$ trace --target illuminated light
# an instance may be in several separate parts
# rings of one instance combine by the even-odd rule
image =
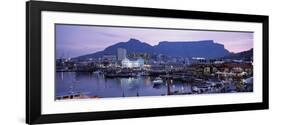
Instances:
[[[140,68],[144,67],[144,60],[140,58],[134,61],[128,60],[130,59],[124,58],[126,59],[123,59],[121,63],[122,63],[122,67],[127,68],[139,68],[140,66]]]

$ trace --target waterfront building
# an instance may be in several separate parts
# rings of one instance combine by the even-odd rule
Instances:
[[[104,61],[108,61],[112,62],[112,63],[116,61],[116,56],[114,55],[104,55],[103,58]]]
[[[210,75],[211,73],[211,67],[207,67],[209,66],[205,67],[204,68],[204,75]]]
[[[189,58],[185,58],[184,60],[184,64],[189,65],[190,65],[190,61]]]
[[[194,64],[205,64],[206,62],[206,58],[202,57],[192,57],[191,59],[191,63]]]
[[[150,68],[153,70],[161,70],[165,69],[165,65],[153,64],[149,66],[151,67]]]
[[[117,51],[117,57],[118,61],[120,61],[124,60],[127,56],[127,50],[122,48],[118,48]]]
[[[215,61],[212,63],[217,64],[223,64],[225,62],[223,61]]]
[[[124,58],[126,59],[123,59],[121,63],[123,68],[143,68],[144,66],[144,60],[141,58],[136,59],[138,60],[129,60],[128,58]]]

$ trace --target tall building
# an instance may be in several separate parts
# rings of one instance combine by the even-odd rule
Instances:
[[[190,65],[190,61],[189,58],[185,58],[184,60],[184,64],[189,65]]]
[[[118,48],[117,51],[117,57],[118,61],[121,61],[126,58],[127,53],[126,49],[120,48]]]

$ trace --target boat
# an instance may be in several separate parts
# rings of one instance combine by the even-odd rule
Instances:
[[[203,93],[207,91],[208,91],[209,86],[207,85],[201,84],[203,85],[200,85],[192,86],[191,90],[193,91],[191,92],[199,93]]]
[[[152,82],[155,84],[159,84],[164,83],[163,81],[160,77],[156,77]]]
[[[94,71],[93,74],[101,74],[103,72],[99,71]]]
[[[195,92],[199,92],[201,90],[196,86],[192,86],[192,91]]]
[[[166,85],[164,84],[163,80],[159,77],[156,77],[152,82],[153,84],[153,88],[157,88],[158,89]]]
[[[131,77],[135,77],[138,75],[131,73],[119,73],[115,74],[111,73],[107,73],[106,75],[105,73],[105,77],[110,78],[114,78],[118,77],[125,78]]]

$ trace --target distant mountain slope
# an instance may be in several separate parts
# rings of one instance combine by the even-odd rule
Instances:
[[[130,39],[129,41],[125,42],[121,42],[113,45],[106,48],[102,51],[90,54],[77,57],[79,59],[94,58],[101,57],[104,55],[117,55],[117,49],[119,48],[123,48],[127,50],[127,54],[136,53],[144,53],[153,54],[151,53],[159,54],[163,54],[168,56],[183,57],[197,57],[212,58],[216,58],[225,57],[225,56],[230,54],[230,52],[224,48],[224,45],[216,43],[215,44],[213,40],[195,41],[186,41],[172,42],[164,41],[159,43],[158,45],[152,46],[144,42],[142,42],[136,39]]]
[[[112,54],[117,54],[117,49],[119,48],[123,48],[127,50],[127,53],[153,53],[153,51],[154,51],[152,46],[144,42],[142,42],[136,39],[130,39],[130,40],[126,42],[122,42],[108,47],[104,50],[105,53]]]
[[[116,44],[110,46],[106,48],[102,51],[86,55],[84,55],[76,58],[84,59],[82,58],[93,58],[102,57],[104,55],[117,55],[117,49],[119,48],[123,48],[127,50],[127,54],[134,53],[153,53],[153,51],[154,51],[152,46],[146,43],[140,41],[136,39],[130,39],[129,41],[125,42],[120,42]]]
[[[253,47],[252,49],[245,51],[237,53],[232,53],[222,58],[226,59],[230,59],[245,60],[252,60],[253,56]]]

